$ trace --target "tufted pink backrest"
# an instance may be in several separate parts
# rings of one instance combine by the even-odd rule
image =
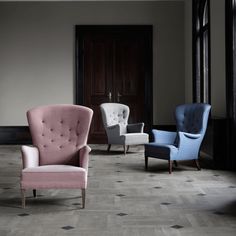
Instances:
[[[78,150],[83,146],[87,144],[87,140],[93,112],[91,109],[83,106],[73,105],[51,105],[47,106],[43,106],[31,109],[27,113],[27,117],[33,142],[34,145],[39,148],[40,158],[40,165],[61,164],[78,164]]]

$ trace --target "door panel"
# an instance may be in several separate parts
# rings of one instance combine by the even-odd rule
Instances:
[[[121,39],[116,42],[116,56],[114,80],[115,87],[116,101],[128,105],[130,108],[130,114],[129,123],[145,121],[142,115],[144,112],[144,89],[145,85],[144,83],[145,73],[143,69],[145,63],[144,50],[145,49],[143,40],[141,39],[139,35],[133,35],[136,37],[130,37]]]
[[[92,47],[92,57],[93,61],[91,66],[93,67],[91,71],[92,75],[91,76],[92,83],[91,84],[91,94],[97,96],[106,94],[107,90],[107,82],[106,65],[107,61],[106,58],[106,50],[107,50],[105,42],[96,42],[96,41],[91,45]]]
[[[102,118],[100,113],[99,104],[109,101],[109,94],[112,82],[112,62],[111,58],[112,54],[111,52],[112,46],[112,42],[108,39],[106,37],[104,38],[99,35],[88,34],[84,40],[84,76],[85,80],[84,87],[85,88],[84,99],[85,106],[92,108],[94,112],[94,118],[91,125],[90,134],[91,139],[88,139],[90,143],[106,142],[106,138],[104,129],[102,125]]]

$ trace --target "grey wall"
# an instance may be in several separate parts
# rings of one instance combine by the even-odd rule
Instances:
[[[211,38],[211,94],[212,112],[212,116],[225,117],[226,113],[225,82],[225,0],[211,0],[210,3],[210,16],[211,32],[210,30]],[[186,102],[192,102],[192,35],[192,5],[190,0],[185,0],[185,98]]]
[[[184,102],[185,93],[184,58],[184,2],[178,2],[63,2],[18,2],[8,3],[0,2],[0,9],[0,125],[26,125],[25,112],[32,107],[44,104],[61,103],[74,103],[74,71],[75,67],[74,58],[74,26],[81,24],[152,24],[154,28],[153,42],[154,54],[153,70],[154,112],[154,124],[168,124],[173,123],[173,109],[178,104]]]

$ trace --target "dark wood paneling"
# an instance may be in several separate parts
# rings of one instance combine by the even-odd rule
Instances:
[[[153,125],[153,129],[155,129],[167,131],[176,131],[176,125]]]
[[[15,144],[32,144],[32,141],[30,133],[29,128],[28,126],[0,126],[0,143],[1,145],[10,144],[14,145]]]
[[[84,96],[83,101],[83,105],[90,107],[94,112],[94,117],[92,121],[91,126],[88,142],[91,142],[91,136],[94,143],[100,143],[105,142],[105,131],[101,124],[102,122],[99,107],[100,104],[107,101],[112,77],[111,63],[112,61],[110,50],[112,47],[112,43],[110,39],[102,36],[100,33],[95,34],[88,32],[83,35],[83,54],[84,72],[83,76],[84,80],[84,90],[83,92]]]
[[[226,99],[227,121],[227,153],[224,155],[227,155],[227,163],[224,164],[229,167],[227,169],[236,170],[236,11],[235,13],[236,5],[236,0],[225,0],[225,21],[226,45],[225,43],[226,49]]]
[[[144,78],[146,69],[145,66],[147,57],[146,53],[145,39],[142,38],[142,34],[129,35],[129,37],[123,38],[116,40],[115,48],[116,54],[115,70],[114,77],[115,85],[114,87],[115,101],[128,105],[130,109],[129,123],[134,123],[144,121],[145,105],[145,90],[143,89],[145,86],[145,82]]]
[[[228,154],[227,145],[227,119],[225,118],[213,117],[211,121],[212,133],[211,131],[212,137],[212,155],[214,163],[214,167],[217,169],[230,169],[230,159]]]

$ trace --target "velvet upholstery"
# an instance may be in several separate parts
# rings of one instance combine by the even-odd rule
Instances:
[[[29,124],[33,142],[39,150],[40,156],[40,165],[59,164],[68,164],[68,163],[76,165],[77,157],[78,150],[79,150],[86,145],[89,129],[90,122],[91,110],[85,107],[73,105],[56,105],[52,106],[47,106],[35,108],[28,111],[27,114],[28,122]]]
[[[43,106],[31,109],[27,112],[27,116],[34,147],[26,146],[22,146],[21,150],[22,154],[23,168],[21,176],[21,188],[23,191],[27,189],[41,189],[72,188],[87,189],[87,177],[90,147],[87,146],[87,140],[93,112],[90,108],[76,105],[50,105],[48,106]]]
[[[200,147],[206,131],[208,119],[209,114],[211,106],[209,104],[197,103],[187,104],[181,105],[176,107],[175,115],[177,132],[173,132],[158,130],[152,130],[154,138],[154,142],[145,145],[145,164],[147,169],[148,161],[148,157],[150,157],[167,160],[168,160],[170,165],[172,161],[187,160],[197,160],[198,158]],[[171,174],[171,165],[169,170]],[[197,161],[198,168],[200,168]]]
[[[87,186],[87,171],[83,168],[74,166],[66,165],[45,165],[31,168],[27,168],[23,169],[22,174],[22,188],[25,189],[60,189],[69,188],[74,189],[72,188],[85,189]]]
[[[100,105],[104,127],[107,135],[109,145],[114,144],[119,144],[124,146],[124,150],[126,154],[125,147],[125,146],[134,145],[136,145],[148,143],[148,138],[149,140],[148,134],[144,133],[143,131],[144,127],[144,123],[142,123],[128,124],[128,120],[130,112],[129,107],[126,105],[118,103],[104,103]]]

